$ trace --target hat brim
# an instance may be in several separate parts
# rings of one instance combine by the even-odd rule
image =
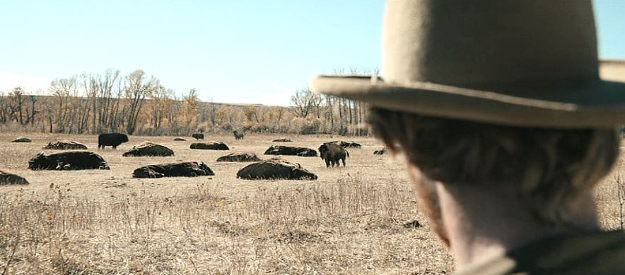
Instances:
[[[625,124],[625,82],[600,80],[559,83],[541,83],[479,87],[466,88],[432,83],[415,82],[407,83],[390,83],[376,77],[368,76],[322,76],[314,77],[311,84],[312,91],[365,102],[371,106],[400,111],[450,118],[526,127],[579,128],[600,128],[617,127]]]

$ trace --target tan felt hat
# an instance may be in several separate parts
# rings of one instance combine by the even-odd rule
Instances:
[[[529,127],[592,128],[614,127],[625,123],[625,61],[598,61],[596,32],[591,0],[482,0],[478,1],[458,0],[388,0],[386,8],[383,35],[383,63],[381,76],[316,76],[311,83],[314,91],[366,102],[376,107],[443,117]]]

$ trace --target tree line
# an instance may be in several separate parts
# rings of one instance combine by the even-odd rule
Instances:
[[[94,134],[110,132],[120,132],[137,135],[188,135],[195,132],[220,133],[230,132],[234,130],[259,133],[319,134],[368,135],[367,128],[364,124],[368,108],[362,103],[330,96],[324,96],[313,93],[307,88],[295,91],[290,100],[292,106],[237,105],[200,101],[196,89],[180,94],[163,86],[155,76],[150,76],[140,69],[123,76],[119,70],[108,70],[100,74],[85,73],[52,81],[46,92],[39,95],[29,94],[19,86],[9,91],[0,91],[0,131],[28,131],[76,134]]]

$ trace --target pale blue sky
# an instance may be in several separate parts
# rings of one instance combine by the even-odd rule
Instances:
[[[373,70],[380,65],[380,35],[384,0],[226,0],[220,1],[146,0],[126,1],[118,0],[100,1],[0,0],[0,90],[8,91],[16,82],[29,89],[45,87],[51,80],[85,72],[100,73],[109,68],[119,69],[125,74],[139,68],[159,78],[162,84],[181,93],[191,88],[198,88],[201,99],[233,103],[255,103],[288,105],[290,95],[297,89],[305,87],[313,75],[343,69]],[[625,58],[625,0],[595,0],[599,29],[601,58]]]

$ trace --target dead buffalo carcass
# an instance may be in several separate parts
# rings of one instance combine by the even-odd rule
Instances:
[[[128,137],[126,134],[116,133],[109,133],[105,134],[100,134],[98,137],[98,149],[103,149],[107,146],[112,146],[113,149],[115,149],[121,144],[129,141]]]
[[[279,139],[275,139],[271,142],[292,142],[292,140],[290,139],[285,138],[281,138]]]
[[[20,176],[2,171],[0,171],[0,186],[3,185],[25,185],[30,183],[24,178]]]
[[[196,139],[197,140],[201,140],[199,139],[203,140],[204,138],[204,134],[202,133],[195,133],[191,135],[193,136],[192,137]]]
[[[302,147],[282,146],[278,145],[274,145],[270,147],[263,153],[266,155],[290,155],[308,157],[313,157],[317,156],[317,152],[313,149]]]
[[[19,137],[21,138],[18,138],[12,141],[12,142],[19,143],[28,143],[32,142],[32,140],[28,138],[24,137]]]
[[[190,145],[190,149],[210,150],[229,150],[229,148],[225,143],[221,142],[212,142],[210,143],[193,143]]]
[[[334,141],[331,143],[335,143],[339,145],[344,148],[361,148],[361,144],[355,142],[339,141]]]
[[[302,180],[316,180],[318,176],[301,167],[301,165],[296,163],[292,163],[279,159],[271,159],[248,165],[237,172],[237,178],[248,179],[279,179]]]
[[[242,153],[231,153],[218,158],[216,161],[219,162],[249,162],[258,161],[262,160],[256,155],[257,154],[244,152]]]
[[[109,169],[109,167],[105,160],[100,156],[91,152],[80,151],[76,152],[65,152],[47,155],[40,153],[29,161],[29,169],[34,170],[72,170],[95,169]]]
[[[134,178],[151,178],[174,177],[186,177],[207,176],[211,176],[215,174],[207,165],[202,162],[183,162],[181,163],[175,163],[155,165],[150,165],[141,167],[134,170],[132,174]]]
[[[89,149],[85,145],[75,141],[65,140],[60,140],[62,141],[50,142],[42,149],[59,150],[84,150]]]
[[[386,152],[388,152],[386,148],[383,148],[379,150],[375,150],[373,154],[376,155],[384,155],[388,153]]]
[[[138,145],[134,146],[133,145],[133,149],[123,154],[124,157],[135,156],[174,156],[174,151],[167,147],[162,145],[149,142],[144,142]]]
[[[345,148],[334,142],[329,142],[321,145],[318,149],[320,153],[320,157],[325,161],[327,167],[341,166],[339,161],[342,161],[344,167],[346,166],[345,159],[350,155]]]
[[[239,140],[244,139],[245,135],[244,133],[240,132],[239,132],[235,130],[234,132],[233,130],[233,134],[236,140]]]
[[[172,140],[176,141],[186,141],[186,139],[179,137],[177,137]]]

